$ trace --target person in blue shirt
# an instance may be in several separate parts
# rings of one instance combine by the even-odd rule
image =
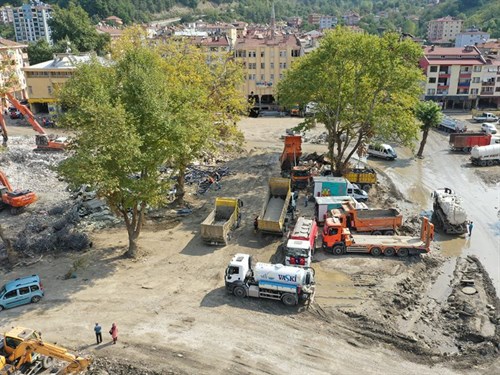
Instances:
[[[102,342],[102,330],[101,326],[97,323],[95,323],[94,331],[95,331],[96,338],[97,344],[103,343]]]

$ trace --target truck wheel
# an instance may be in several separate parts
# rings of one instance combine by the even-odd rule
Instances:
[[[335,255],[340,255],[344,254],[344,247],[341,245],[335,245],[332,250],[332,253]]]
[[[373,247],[370,252],[371,255],[374,256],[380,256],[381,254],[382,253],[380,248],[378,247]]]
[[[469,147],[465,147],[463,150],[464,152],[469,153],[471,152],[471,148]]]
[[[394,235],[394,231],[392,230],[388,230],[384,232],[384,235]]]
[[[365,192],[369,192],[369,191],[371,187],[371,185],[369,184],[365,184],[362,186],[362,190],[367,191]]]
[[[31,302],[34,303],[38,303],[41,299],[41,297],[39,296],[35,296],[31,298]]]
[[[246,293],[247,295],[245,288],[242,286],[238,286],[233,289],[233,294],[237,297],[242,298],[246,297]]]
[[[409,254],[409,250],[405,248],[401,248],[398,252],[397,255],[400,257],[407,257]]]
[[[382,232],[377,230],[378,231],[374,231],[370,234],[375,235],[382,235]]]
[[[487,165],[486,161],[482,160],[478,163],[481,164],[479,165],[483,167]]]
[[[492,166],[494,164],[493,160],[488,160],[487,162],[487,166]]]
[[[394,256],[395,252],[395,249],[391,247],[385,249],[384,254],[386,256]]]
[[[290,293],[285,293],[282,297],[282,302],[287,306],[294,306],[298,303],[297,302],[296,296]]]

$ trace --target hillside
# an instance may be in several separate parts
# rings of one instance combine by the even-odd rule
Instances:
[[[306,22],[308,13],[317,13],[334,15],[340,18],[345,11],[350,10],[358,12],[363,18],[361,25],[365,30],[374,33],[386,30],[401,30],[425,38],[427,20],[450,15],[464,19],[466,27],[475,26],[490,33],[493,38],[500,38],[500,2],[488,0],[443,0],[437,5],[430,0],[333,0],[329,1],[319,0],[275,0],[277,20],[292,16],[301,16]],[[47,4],[56,4],[64,8],[71,1],[77,2],[96,20],[112,15],[122,18],[125,23],[142,22],[157,18],[179,15],[178,9],[184,9],[183,16],[186,12],[198,18],[202,13],[207,21],[221,20],[226,21],[237,19],[249,22],[268,23],[270,16],[270,0],[242,0],[238,1],[222,0],[145,0],[46,0]],[[0,0],[0,5],[8,4],[20,5],[23,0]],[[314,27],[306,23],[303,27],[312,29]],[[214,7],[206,7],[211,3]]]

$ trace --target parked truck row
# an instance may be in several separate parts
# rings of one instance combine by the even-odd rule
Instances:
[[[464,133],[456,133],[450,134],[449,139],[449,146],[452,151],[462,151],[467,153],[471,152],[472,148],[476,146],[484,146],[492,144],[500,144],[500,137],[494,136],[491,134],[486,134],[482,132],[466,132]]]

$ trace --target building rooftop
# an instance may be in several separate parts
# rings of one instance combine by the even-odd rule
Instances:
[[[449,16],[444,17],[433,20],[429,21],[431,22],[441,22],[458,21],[463,22],[463,20]]]
[[[27,44],[23,44],[6,39],[0,37],[0,51],[1,49],[20,48],[26,48],[28,47]]]
[[[481,52],[474,46],[468,46],[471,48],[463,47],[444,47],[426,46],[424,49],[424,56],[433,58],[450,57],[455,58],[458,56],[468,57],[475,56],[480,56]]]
[[[56,54],[52,60],[47,61],[24,68],[23,70],[45,70],[62,69],[60,70],[75,69],[79,64],[88,63],[94,57],[90,54],[75,55],[75,54],[66,53],[64,54]],[[109,61],[101,57],[96,57],[101,64],[105,65],[109,64]]]
[[[275,31],[274,36],[271,29],[267,28],[262,30],[258,29],[249,30],[246,36],[241,38],[237,38],[237,43],[238,47],[255,47],[263,45],[275,45],[295,47],[300,47],[300,41],[296,35],[292,34],[284,34],[279,31]]]

